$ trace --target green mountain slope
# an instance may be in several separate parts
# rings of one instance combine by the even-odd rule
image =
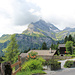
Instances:
[[[73,37],[75,34],[75,32],[70,32],[66,30],[63,30],[63,31],[56,33],[56,39],[61,40],[65,38],[65,36],[69,36],[71,34]]]
[[[3,43],[9,40],[10,40],[11,35],[6,34],[6,36],[4,33],[4,36],[3,34],[1,38],[0,36],[0,43]]]
[[[16,39],[18,43],[19,47],[20,52],[21,51],[28,50],[30,48],[31,49],[35,48],[36,49],[40,48],[39,49],[41,48],[43,42],[46,42],[47,43],[47,47],[50,47],[51,43],[56,43],[52,38],[45,36],[46,37],[41,36],[43,37],[39,36],[40,37],[35,36],[30,35],[32,36],[29,35],[21,34],[16,34]],[[10,41],[7,41],[3,43],[0,43],[0,56],[4,55],[3,54],[2,50],[7,47],[7,46]]]

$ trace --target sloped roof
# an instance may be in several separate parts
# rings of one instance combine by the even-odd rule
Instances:
[[[63,47],[65,47],[65,44],[59,44],[58,48]]]
[[[55,54],[56,50],[51,50],[51,52],[50,54],[50,50],[30,50],[28,53],[32,52],[30,51],[37,52],[39,56],[44,55],[53,56]]]
[[[20,55],[21,57],[25,57],[29,54],[28,53],[32,52],[31,51],[39,53],[38,54],[38,56],[53,56],[55,54],[56,50],[51,50],[51,53],[50,50],[31,50],[27,53],[21,53]]]
[[[21,52],[20,57],[25,57],[29,54],[27,53],[22,53]]]

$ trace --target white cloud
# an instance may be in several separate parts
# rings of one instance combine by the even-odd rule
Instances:
[[[31,4],[28,3],[24,0],[0,0],[0,36],[3,34],[9,34],[18,33],[22,33],[22,31],[23,31],[27,28],[27,24],[31,23],[33,20],[34,22],[38,20],[38,16],[34,14],[32,14],[36,12],[36,10],[38,10],[38,9],[39,8],[35,6],[35,7],[34,6],[34,4],[30,3]],[[35,9],[33,8],[38,8],[37,9],[34,10]]]
[[[34,12],[34,9],[30,9],[29,12],[32,12],[30,13]]]
[[[59,28],[62,29],[66,27],[67,26],[71,26],[71,24],[74,28],[75,26],[75,21],[74,23],[75,19],[75,0],[28,0],[26,1],[31,2],[35,4],[41,8],[41,15],[43,19],[54,24]]]
[[[7,34],[14,33],[21,33],[24,29],[25,25],[27,27],[26,25],[32,22],[34,22],[40,19],[40,17],[46,21],[52,23],[59,28],[62,29],[66,27],[75,27],[75,0],[0,0],[0,34],[5,34],[9,33]]]

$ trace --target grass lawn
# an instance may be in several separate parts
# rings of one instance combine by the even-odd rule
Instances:
[[[23,72],[19,72],[15,75],[30,75],[38,73],[42,74],[46,74],[44,71],[40,70],[32,70],[34,71],[29,71]]]

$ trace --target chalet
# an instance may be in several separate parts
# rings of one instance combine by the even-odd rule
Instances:
[[[46,60],[53,59],[51,58],[55,55],[56,51],[57,50],[53,50],[49,49],[51,50],[31,50],[27,53],[21,53],[20,55],[21,59],[23,59],[24,62],[25,60],[24,59],[27,57],[28,53],[32,52],[30,51],[37,52],[39,57],[42,57]]]
[[[66,49],[65,44],[59,44],[58,48],[61,56],[64,56],[66,53]]]

